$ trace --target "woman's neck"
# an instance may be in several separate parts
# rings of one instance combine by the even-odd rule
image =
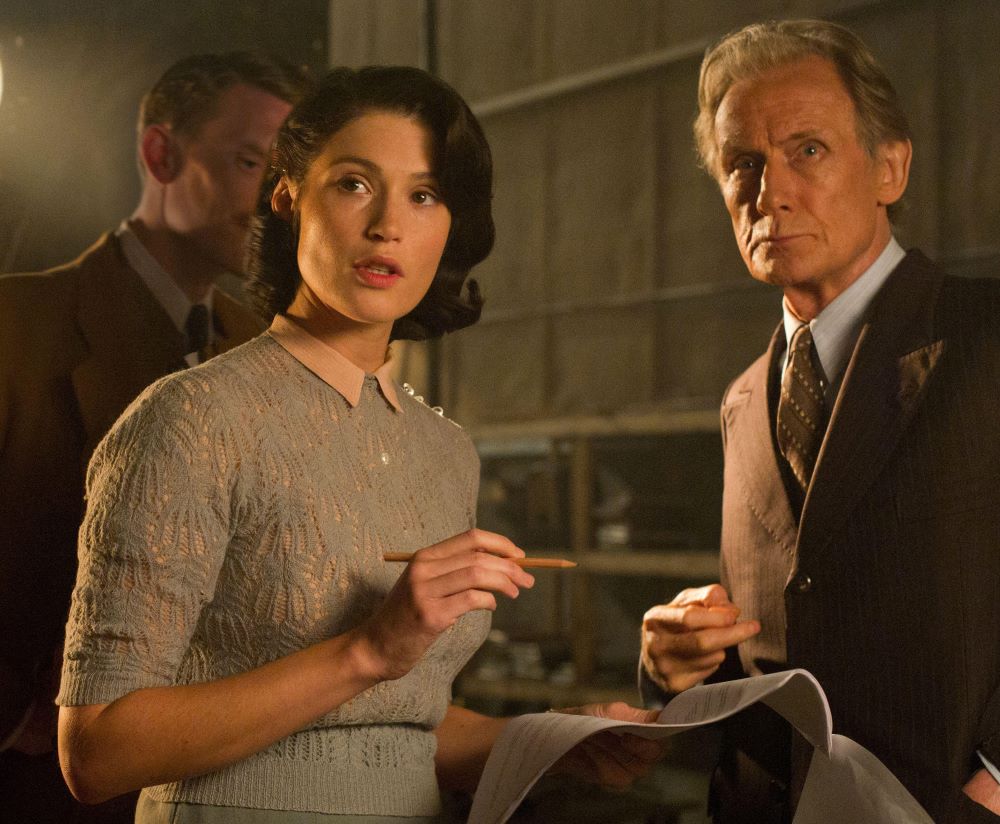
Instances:
[[[366,373],[373,373],[385,363],[392,324],[359,323],[322,306],[317,306],[307,301],[300,300],[301,293],[284,314],[301,326],[311,335],[332,348]]]

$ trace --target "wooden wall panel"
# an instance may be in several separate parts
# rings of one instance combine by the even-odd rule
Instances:
[[[656,176],[655,89],[647,83],[620,84],[569,98],[552,107],[553,140],[551,189],[548,202],[551,229],[549,267],[553,297],[559,301],[606,297],[648,289],[653,281]]]
[[[496,242],[493,253],[476,271],[490,312],[540,306],[549,297],[551,278],[548,268],[549,240],[547,226],[550,216],[550,206],[546,200],[546,185],[549,173],[548,156],[548,115],[536,109],[492,119],[486,122],[486,131],[492,147],[494,162],[494,220],[496,228]]]
[[[553,415],[569,415],[583,413],[609,413],[648,403],[652,398],[655,361],[659,355],[655,351],[655,305],[643,304],[631,307],[594,310],[559,316],[553,322],[552,364],[553,374],[551,388]]]
[[[659,90],[661,110],[657,139],[658,153],[659,217],[656,229],[660,239],[657,273],[658,286],[665,287],[744,280],[748,276],[737,249],[730,224],[717,183],[697,164],[692,125],[697,110],[696,93],[698,61],[687,61],[666,71]]]
[[[557,24],[550,26],[550,64],[554,77],[597,68],[608,64],[632,59],[656,48],[660,44],[659,0],[629,0],[625,3],[610,3],[605,0],[549,0],[550,19]]]
[[[547,79],[547,4],[538,0],[441,0],[437,3],[438,25],[438,66],[442,77],[450,82],[472,102],[522,88]]]
[[[939,56],[941,144],[940,149],[941,178],[948,183],[943,189],[940,207],[940,247],[943,255],[988,255],[995,261],[1000,254],[1000,83],[1000,4],[992,0],[963,0],[942,7]]]
[[[540,320],[528,320],[503,324],[486,324],[470,327],[444,339],[443,346],[448,379],[442,401],[447,416],[465,425],[483,421],[529,420],[545,415],[551,389],[547,384],[547,342],[545,322]]]
[[[781,293],[776,287],[752,285],[748,274],[746,283],[730,292],[670,302],[659,307],[655,366],[657,398],[675,407],[717,408],[727,385],[765,350],[772,333],[781,319]]]
[[[423,50],[424,4],[415,0],[400,2],[396,0],[331,0],[329,16],[330,65],[362,66],[372,64],[412,65],[423,66],[425,61]]]
[[[934,58],[938,37],[935,11],[931,4],[917,4],[906,7],[898,5],[844,20],[868,43],[891,79],[910,122],[913,133],[914,155],[909,184],[904,200],[904,206],[897,222],[897,234],[904,247],[919,246],[928,254],[936,255],[938,247],[940,167],[938,155],[941,124],[939,116],[937,75]]]

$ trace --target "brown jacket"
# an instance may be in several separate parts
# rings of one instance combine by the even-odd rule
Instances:
[[[760,619],[763,631],[728,660],[719,679],[803,666],[817,677],[829,696],[835,731],[856,740],[880,758],[939,822],[1000,822],[999,818],[965,799],[959,788],[979,765],[976,748],[1000,765],[1000,413],[1000,281],[948,278],[919,252],[910,252],[877,295],[846,371],[798,524],[794,520],[776,454],[773,426],[777,362],[784,340],[779,328],[768,351],[727,390],[722,410],[725,463],[721,578],[746,618]],[[747,799],[767,799],[770,790],[754,783],[740,749],[759,763],[780,763],[775,751],[789,751],[787,729],[758,716],[759,726],[732,724],[714,788],[719,821],[769,821],[763,808],[754,812]],[[792,755],[791,787],[800,786],[808,761]]]
[[[61,647],[62,633],[76,566],[76,535],[83,509],[83,476],[92,450],[124,409],[152,380],[185,367],[183,337],[136,273],[127,265],[115,235],[105,235],[74,262],[46,272],[0,277],[0,743],[10,734],[34,696],[48,701],[53,653]],[[219,291],[214,295],[215,354],[246,341],[261,331],[262,325],[246,308]]]

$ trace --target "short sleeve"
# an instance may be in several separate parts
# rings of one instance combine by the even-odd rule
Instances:
[[[69,613],[61,690],[56,702],[62,705],[106,703],[136,689],[173,684],[204,606],[211,598],[230,537],[236,496],[231,448],[234,440],[208,384],[195,374],[169,376],[149,388],[129,407],[95,451],[87,472],[87,510],[79,535],[79,567]]]

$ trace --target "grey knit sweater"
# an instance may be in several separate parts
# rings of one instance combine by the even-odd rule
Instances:
[[[80,534],[80,565],[69,618],[60,705],[104,704],[139,688],[210,681],[251,669],[354,627],[373,611],[401,573],[402,565],[382,562],[383,551],[413,551],[473,527],[479,462],[463,430],[401,391],[399,412],[389,406],[373,377],[367,377],[355,408],[266,334],[197,368],[164,378],[145,391],[127,410],[96,451],[87,474],[88,508]],[[406,677],[374,686],[301,731],[219,772],[150,789],[153,799],[263,808],[374,815],[433,815],[440,802],[434,772],[435,728],[447,709],[453,677],[486,636],[490,614],[476,610],[441,636]]]

